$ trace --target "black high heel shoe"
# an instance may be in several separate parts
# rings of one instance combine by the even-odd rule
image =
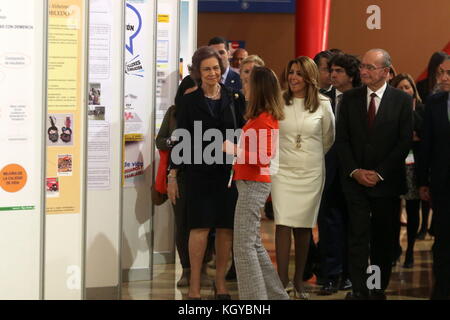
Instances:
[[[217,289],[215,283],[216,282],[213,282],[214,298],[216,300],[231,300],[231,295],[229,294],[217,294]]]

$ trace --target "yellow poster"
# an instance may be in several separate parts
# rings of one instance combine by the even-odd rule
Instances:
[[[48,95],[47,134],[47,166],[46,189],[47,204],[46,213],[53,214],[80,213],[82,182],[83,162],[84,122],[84,68],[85,61],[84,52],[84,2],[80,0],[49,0],[48,54]]]

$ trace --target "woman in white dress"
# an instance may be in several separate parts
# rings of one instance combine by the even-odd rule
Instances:
[[[302,56],[290,61],[287,66],[286,73],[287,90],[283,93],[285,119],[279,122],[279,164],[277,172],[273,175],[272,198],[276,228],[276,257],[279,276],[287,291],[294,290],[295,296],[301,299],[308,299],[308,295],[304,288],[303,277],[312,229],[316,224],[325,178],[325,169],[324,156],[334,143],[335,133],[334,117],[329,99],[319,93],[319,73],[316,65],[313,60],[308,57]],[[295,267],[294,286],[289,282],[288,271],[292,232],[294,236],[295,254]]]

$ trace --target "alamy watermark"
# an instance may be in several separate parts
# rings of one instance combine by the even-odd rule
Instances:
[[[243,164],[258,165],[262,167],[261,175],[275,174],[278,168],[278,157],[279,129],[257,129],[249,128],[243,133],[242,129],[225,129],[225,138],[223,132],[216,128],[207,129],[203,132],[202,121],[194,121],[194,131],[193,136],[188,130],[181,128],[175,129],[172,135],[172,140],[177,141],[171,152],[171,158],[174,164],[178,165],[183,164],[205,164],[209,165],[216,164]],[[238,145],[236,157],[224,152],[224,141],[227,140]],[[270,164],[270,170],[266,169]]]

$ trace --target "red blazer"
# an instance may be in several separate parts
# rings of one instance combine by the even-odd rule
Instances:
[[[274,156],[279,126],[278,121],[273,118],[274,117],[265,111],[255,118],[248,120],[244,127],[240,140],[239,148],[241,149],[237,157],[236,163],[234,166],[234,180],[244,180],[264,182],[271,182],[269,167],[271,158]]]

